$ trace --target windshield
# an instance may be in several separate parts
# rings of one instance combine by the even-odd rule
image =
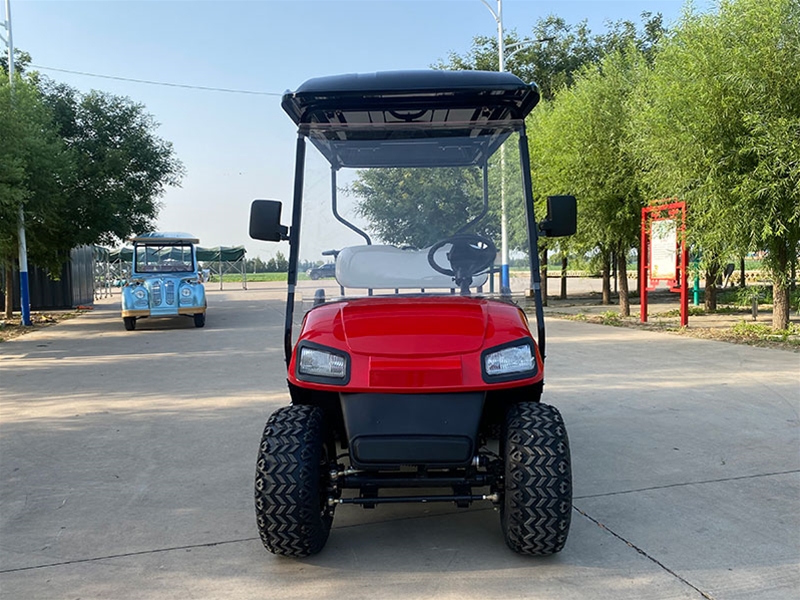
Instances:
[[[135,245],[135,273],[161,273],[184,272],[194,272],[195,269],[191,244],[177,244],[173,245]]]
[[[300,245],[301,272],[335,259],[335,279],[309,281],[309,275],[297,283],[305,298],[313,297],[317,289],[324,289],[327,297],[396,294],[499,294],[502,290],[501,264],[508,264],[508,283],[511,293],[520,293],[530,287],[529,245],[516,123],[482,129],[438,131],[436,127],[396,127],[388,134],[386,125],[354,135],[352,131],[340,136],[330,127],[311,130],[305,167],[302,226]]]

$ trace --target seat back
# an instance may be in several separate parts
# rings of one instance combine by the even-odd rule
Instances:
[[[346,288],[385,289],[452,289],[457,287],[452,277],[436,272],[428,262],[428,248],[419,250],[411,249],[406,250],[388,245],[362,245],[343,248],[339,253],[336,263],[336,278],[339,284]],[[452,247],[447,243],[435,253],[436,263],[445,267],[450,267],[446,255]],[[486,273],[474,277],[473,287],[481,286],[488,280]]]

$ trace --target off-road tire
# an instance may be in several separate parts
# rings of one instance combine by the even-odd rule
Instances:
[[[572,488],[569,443],[565,426],[558,410],[549,405],[524,401],[509,408],[504,425],[504,497],[501,506],[501,525],[507,545],[517,553],[544,557],[558,552],[565,546],[570,526],[572,505]]]
[[[195,313],[193,316],[194,324],[196,328],[200,328],[204,327],[206,319],[205,313]]]
[[[123,317],[123,321],[125,329],[125,330],[130,331],[131,331],[135,330],[136,326],[136,317]]]
[[[299,405],[282,407],[271,415],[264,429],[258,456],[255,483],[255,504],[258,530],[264,546],[274,554],[292,557],[305,557],[319,552],[327,541],[333,518],[333,507],[327,506],[327,468],[323,426],[323,413],[319,408]]]

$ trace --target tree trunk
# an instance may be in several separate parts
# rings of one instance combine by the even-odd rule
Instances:
[[[618,263],[618,253],[615,251],[612,255],[612,270],[614,286],[613,289],[615,294],[618,293],[619,288],[618,287],[618,271],[617,267]]]
[[[740,278],[739,287],[743,289],[746,287],[746,268],[745,259],[743,256],[740,260]]]
[[[624,317],[630,317],[630,304],[628,282],[627,275],[626,252],[619,252],[617,255],[617,271],[619,282],[619,301],[620,315]]]
[[[715,312],[717,308],[717,279],[719,275],[719,265],[716,261],[707,267],[705,278],[705,310],[708,312]]]
[[[541,253],[540,261],[541,277],[541,289],[543,306],[548,306],[548,263],[547,248],[544,248]]]
[[[788,328],[790,311],[789,302],[789,291],[784,282],[778,281],[773,282],[773,306],[772,327],[777,330],[785,330]]]
[[[567,299],[567,277],[568,259],[565,253],[564,255],[563,253],[561,263],[561,280],[560,299],[564,300]]]
[[[641,248],[637,253],[637,265],[636,290],[641,302],[641,299],[643,295],[643,290],[645,286],[642,275],[642,262],[643,258]]]
[[[609,253],[605,252],[604,251],[602,259],[602,304],[607,305],[611,304],[610,281],[610,258]]]
[[[11,319],[13,315],[13,269],[9,261],[5,266],[5,288],[4,292],[5,296],[4,319]]]
[[[785,242],[778,242],[769,250],[774,253],[777,270],[773,275],[773,308],[772,327],[777,330],[784,330],[788,328],[790,311],[789,304],[789,288],[788,284],[789,270],[789,252]]]

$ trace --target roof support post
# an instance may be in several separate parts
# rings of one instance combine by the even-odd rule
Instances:
[[[538,345],[543,361],[545,357],[545,330],[542,299],[540,265],[538,250],[538,230],[535,218],[534,201],[532,190],[532,182],[530,168],[530,159],[528,145],[528,140],[524,124],[519,131],[519,149],[521,165],[529,244],[530,260],[530,274],[531,286],[535,302],[536,322],[538,334]]]
[[[292,221],[289,236],[290,254],[289,252],[287,283],[288,287],[287,301],[285,315],[284,349],[287,368],[290,362],[292,351],[292,329],[296,287],[298,276],[299,246],[299,238],[301,226],[302,206],[306,144],[305,137],[302,133],[298,133],[296,149],[294,191],[292,214]]]

